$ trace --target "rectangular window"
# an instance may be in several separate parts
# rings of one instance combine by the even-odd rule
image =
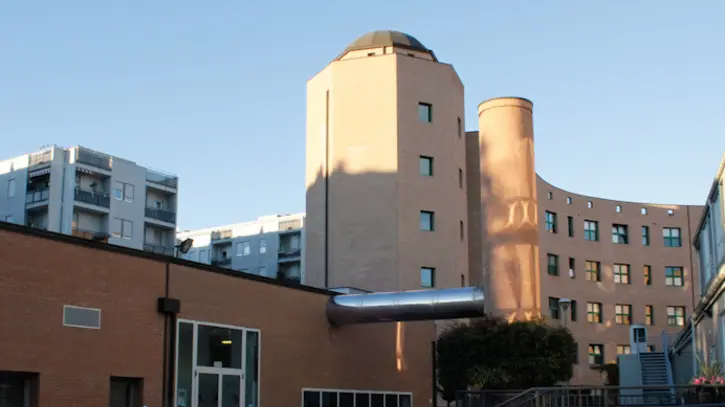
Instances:
[[[14,179],[10,179],[8,180],[7,191],[7,198],[11,198],[15,197],[16,193],[16,180]]]
[[[621,325],[631,325],[631,305],[627,304],[615,304],[615,320],[616,324]]]
[[[463,221],[461,221],[459,222],[459,226],[460,232],[459,230],[460,236],[460,240],[463,241],[465,237],[464,230],[464,225]]]
[[[654,324],[654,315],[653,306],[651,305],[646,305],[645,308],[645,325],[646,325],[650,326]]]
[[[577,320],[577,301],[575,300],[571,300],[570,306],[570,310],[571,316],[570,314],[570,319],[572,322],[576,322]]]
[[[560,319],[559,304],[559,298],[553,297],[549,297],[548,302],[549,300],[549,309],[550,317],[553,319]]]
[[[569,260],[569,276],[570,278],[574,278],[575,276],[575,258],[570,257]]]
[[[593,323],[598,324],[602,322],[601,303],[596,303],[589,302],[587,305],[587,318],[589,323]]]
[[[419,102],[418,106],[418,110],[419,120],[420,120],[427,123],[431,123],[432,121],[432,105],[428,103]]]
[[[236,243],[236,252],[237,256],[249,256],[251,253],[251,247],[250,242],[246,241],[244,242],[240,242]]]
[[[617,244],[628,244],[628,229],[627,225],[617,224],[612,224],[612,243]]]
[[[554,276],[558,276],[559,274],[559,256],[557,255],[551,254],[547,254],[547,262],[548,266],[547,268],[548,274]]]
[[[644,282],[647,286],[651,285],[651,266],[649,265],[644,265],[643,268]]]
[[[459,168],[458,171],[458,178],[459,188],[463,189],[463,172],[461,168]]]
[[[261,239],[263,240],[260,240],[260,253],[262,254],[266,253],[267,249],[267,243],[265,239]]]
[[[684,326],[685,320],[685,306],[667,306],[667,310],[668,326]]]
[[[420,175],[425,176],[433,176],[433,159],[432,157],[424,156],[420,156],[419,159]]]
[[[420,211],[420,230],[425,231],[434,231],[434,212],[430,211]]]
[[[462,122],[460,117],[458,117],[457,120],[457,133],[459,138],[463,137],[462,136],[463,131],[462,128]]]
[[[118,200],[122,200],[129,203],[133,202],[134,194],[134,185],[118,181],[116,181],[114,188],[114,198]]]
[[[631,354],[631,349],[630,345],[617,345],[617,354],[620,355],[626,355]]]
[[[555,213],[547,211],[545,212],[546,226],[546,231],[556,234],[557,232],[557,217],[556,213]]]
[[[435,268],[425,267],[421,267],[420,271],[421,277],[421,287],[426,288],[431,288],[435,287]]]
[[[585,240],[592,241],[598,241],[598,222],[594,221],[584,220],[584,228]]]
[[[641,229],[641,233],[642,245],[645,246],[649,246],[649,227],[647,226],[642,226]]]
[[[664,247],[681,247],[681,239],[680,228],[668,227],[664,227],[663,229]]]
[[[585,265],[586,277],[587,281],[593,281],[597,282],[601,281],[600,267],[600,263],[596,261],[586,260]]]
[[[665,282],[666,286],[683,287],[683,268],[679,267],[667,266],[665,269]]]
[[[574,237],[574,223],[572,215],[567,217],[568,235],[570,237]]]
[[[618,284],[630,284],[630,268],[628,264],[614,264],[613,266],[614,282]]]
[[[603,352],[603,345],[599,344],[590,344],[588,348],[589,360],[589,365],[599,365],[603,364],[604,357]]]
[[[133,225],[131,221],[119,218],[114,218],[113,223],[112,236],[118,238],[130,240],[132,237],[132,225]]]

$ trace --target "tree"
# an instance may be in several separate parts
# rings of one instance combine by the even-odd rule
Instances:
[[[438,340],[437,349],[438,381],[442,398],[449,402],[455,400],[455,392],[472,386],[488,389],[524,389],[532,387],[552,386],[559,382],[568,381],[572,376],[576,345],[568,329],[549,325],[542,320],[508,322],[505,318],[488,316],[473,321],[469,324],[462,324],[454,326],[445,331]]]

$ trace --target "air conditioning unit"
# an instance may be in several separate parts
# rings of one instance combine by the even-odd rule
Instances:
[[[641,325],[631,325],[630,328],[630,341],[631,353],[635,354],[646,353],[647,351],[647,331],[645,326]]]

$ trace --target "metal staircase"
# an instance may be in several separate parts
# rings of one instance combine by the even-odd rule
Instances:
[[[643,401],[658,402],[666,402],[671,400],[674,396],[671,391],[667,390],[668,386],[672,386],[672,382],[666,357],[665,352],[645,352],[639,354],[641,370],[641,384],[646,387],[642,391]],[[662,386],[662,389],[647,389],[646,386]]]

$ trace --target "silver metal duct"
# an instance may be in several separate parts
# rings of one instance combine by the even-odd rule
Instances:
[[[331,324],[338,325],[400,321],[433,320],[479,317],[484,315],[484,295],[482,287],[465,287],[460,288],[429,290],[341,295],[332,296],[327,303],[326,311],[327,317]]]

